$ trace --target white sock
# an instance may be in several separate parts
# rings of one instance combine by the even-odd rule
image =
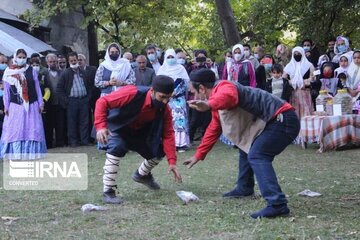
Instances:
[[[104,171],[103,180],[104,188],[104,192],[114,188],[117,188],[116,181],[117,174],[119,167],[119,163],[121,158],[119,157],[114,156],[110,154],[106,153],[106,159],[104,167],[103,166]]]
[[[154,158],[149,160],[144,159],[144,161],[143,161],[138,169],[139,174],[143,176],[148,175],[155,166],[158,165],[161,160],[162,159],[158,159]]]

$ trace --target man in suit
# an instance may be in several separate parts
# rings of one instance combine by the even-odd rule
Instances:
[[[50,91],[50,98],[47,103],[47,112],[45,116],[47,124],[45,127],[45,134],[47,142],[47,147],[49,148],[54,146],[53,141],[54,129],[55,131],[55,135],[56,147],[62,147],[65,145],[66,131],[66,109],[61,106],[59,96],[57,92],[57,86],[60,80],[61,70],[57,68],[57,64],[58,60],[56,55],[50,52],[46,57],[47,67],[48,65],[48,70],[46,73],[46,77],[48,80],[48,84]]]
[[[80,145],[89,145],[89,100],[91,96],[91,91],[92,85],[88,79],[88,74],[78,65],[78,56],[76,52],[71,52],[68,56],[68,61],[71,66],[62,72],[57,88],[57,93],[59,94],[60,102],[64,108],[67,108],[68,139],[69,147],[76,147],[80,142]],[[80,140],[78,136],[78,131],[79,131]]]
[[[137,66],[134,70],[135,71],[136,85],[139,86],[151,86],[153,80],[155,76],[155,72],[152,68],[146,67],[147,63],[147,60],[145,56],[144,55],[140,55],[136,58]]]

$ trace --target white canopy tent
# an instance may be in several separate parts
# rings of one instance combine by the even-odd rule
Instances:
[[[42,41],[34,37],[29,34],[9,25],[0,21],[0,52],[8,56],[13,55],[17,49],[22,48],[27,52],[28,56],[34,53],[38,53],[46,51],[57,51],[49,45]]]

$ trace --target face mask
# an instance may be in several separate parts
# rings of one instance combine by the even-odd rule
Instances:
[[[18,66],[21,66],[26,64],[26,59],[20,58],[16,58],[16,62]]]
[[[303,48],[305,52],[308,51],[310,51],[310,47],[308,46],[304,46]]]
[[[255,53],[254,56],[255,58],[259,59],[259,55]]]
[[[171,66],[176,64],[177,62],[175,58],[168,58],[170,59],[166,59],[167,64]]]
[[[147,56],[150,61],[153,62],[156,58],[155,54],[148,54]]]
[[[39,72],[40,68],[40,66],[33,66],[33,69],[37,71],[35,72]]]
[[[324,78],[331,78],[332,76],[332,71],[330,70],[326,71],[324,71],[323,74]]]
[[[119,58],[119,54],[118,53],[114,53],[109,55],[111,60],[115,61]]]
[[[345,45],[339,45],[341,46],[337,46],[337,48],[340,53],[344,53],[346,50],[347,49]]]
[[[186,62],[185,59],[179,58],[181,59],[177,59],[177,63],[183,65],[185,65]]]
[[[271,70],[272,64],[264,64],[264,66],[266,71],[270,71]]]
[[[302,58],[302,56],[300,55],[294,55],[294,57],[295,61],[300,62]]]
[[[7,68],[7,64],[3,63],[4,64],[0,64],[0,70],[2,71],[6,69]]]
[[[234,53],[234,57],[235,61],[240,61],[241,59],[241,54],[236,53],[235,55]]]
[[[226,62],[231,62],[232,60],[232,58],[230,57],[226,57]]]
[[[245,57],[249,57],[250,55],[250,51],[248,50],[244,50],[244,55]]]
[[[79,67],[79,64],[77,63],[75,64],[70,64],[70,68],[75,69]]]
[[[157,58],[160,58],[161,56],[161,51],[159,50],[156,51]]]
[[[206,57],[196,57],[196,62],[201,63],[206,62]]]
[[[152,105],[154,108],[161,109],[165,108],[166,104],[165,104],[161,101],[157,100],[153,94],[152,96]]]

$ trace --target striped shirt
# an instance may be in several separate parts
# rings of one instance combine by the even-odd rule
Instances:
[[[70,96],[71,97],[79,98],[84,97],[88,94],[87,93],[84,81],[82,77],[80,75],[78,70],[76,70],[76,72],[74,74],[73,84],[71,89]]]

